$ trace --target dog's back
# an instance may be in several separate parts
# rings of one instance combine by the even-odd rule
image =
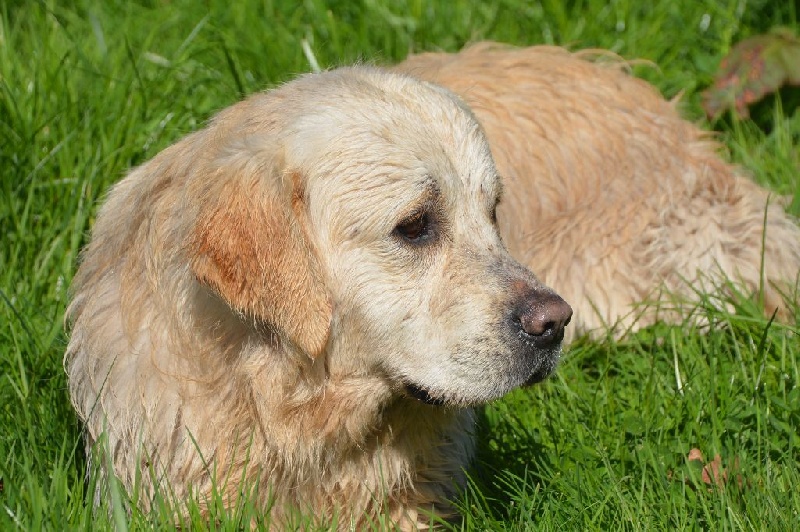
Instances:
[[[467,102],[483,126],[506,188],[499,214],[504,240],[514,255],[574,304],[576,321],[572,334],[616,326],[618,333],[649,324],[657,318],[676,321],[684,318],[680,306],[697,302],[697,290],[714,291],[728,279],[742,283],[745,291],[763,299],[768,314],[777,309],[785,315],[787,300],[793,299],[800,263],[800,229],[782,209],[780,199],[742,176],[740,171],[722,159],[709,134],[680,117],[676,101],[666,101],[651,85],[628,74],[628,64],[607,53],[572,53],[556,47],[512,48],[485,42],[457,54],[425,54],[413,56],[398,66],[399,70],[448,87]],[[656,300],[662,305],[638,306]]]

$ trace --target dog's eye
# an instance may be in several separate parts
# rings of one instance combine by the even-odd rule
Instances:
[[[431,216],[425,211],[416,213],[396,226],[394,233],[410,243],[420,244],[425,242],[431,238],[433,234],[433,230]]]

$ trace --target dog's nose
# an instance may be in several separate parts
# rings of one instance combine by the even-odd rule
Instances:
[[[519,325],[520,329],[526,340],[533,341],[537,347],[549,347],[555,345],[563,339],[565,326],[569,323],[573,310],[560,296],[552,292],[533,291],[525,298],[523,303],[518,309],[516,319]]]

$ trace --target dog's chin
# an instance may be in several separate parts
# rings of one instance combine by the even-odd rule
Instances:
[[[486,403],[504,394],[491,393],[483,395],[464,394],[463,391],[440,390],[404,379],[402,382],[403,395],[409,400],[435,407],[454,407],[454,408],[475,406]]]
[[[448,401],[442,397],[435,395],[427,389],[417,384],[409,382],[404,382],[404,392],[410,397],[423,403],[433,406],[443,406],[448,404]]]
[[[554,356],[541,364],[528,378],[522,385],[522,387],[527,387],[541,382],[545,380],[554,372],[558,365],[560,358],[559,356]]]
[[[459,393],[455,393],[434,389],[409,379],[402,379],[402,386],[404,394],[409,398],[425,404],[438,407],[449,406],[473,406],[487,403],[493,400],[498,399],[518,387],[527,387],[546,380],[554,371],[558,364],[559,356],[555,355],[547,358],[534,369],[530,374],[511,378],[506,382],[490,390],[483,389],[480,393],[476,387],[474,395]]]

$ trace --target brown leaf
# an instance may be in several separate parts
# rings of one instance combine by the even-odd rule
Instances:
[[[702,453],[699,449],[695,448],[691,449],[687,457],[688,461],[698,461],[703,462],[703,457]]]
[[[726,110],[733,109],[741,117],[749,116],[748,106],[787,84],[800,84],[800,40],[791,29],[778,28],[767,34],[750,37],[736,44],[722,61],[714,82],[703,94],[703,107],[710,118],[716,118]]]
[[[711,485],[715,485],[719,487],[724,487],[727,482],[727,472],[723,469],[720,455],[718,453],[712,461],[704,466],[702,472],[702,479],[705,484]]]
[[[706,463],[703,457],[703,453],[697,448],[692,448],[687,455],[687,462],[695,462],[702,466],[701,473],[701,485],[710,490],[714,488],[724,488],[729,484],[729,480],[734,480],[739,488],[743,487],[746,483],[749,487],[749,482],[745,483],[744,477],[739,473],[740,469],[740,461],[738,456],[734,458],[727,469],[723,465],[721,456],[717,454],[712,461]],[[689,477],[684,477],[683,480],[696,489],[698,488]],[[669,480],[673,480],[675,476],[673,472],[669,471],[667,475]]]

